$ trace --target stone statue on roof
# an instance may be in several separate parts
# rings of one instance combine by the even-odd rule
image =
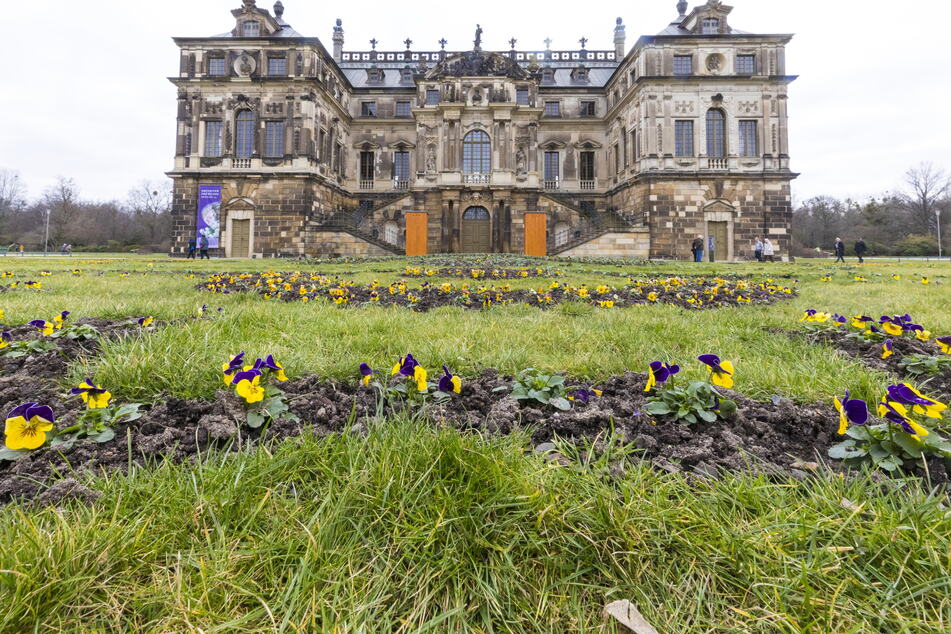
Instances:
[[[474,50],[477,51],[481,50],[482,36],[483,30],[478,23],[475,35],[474,46]]]

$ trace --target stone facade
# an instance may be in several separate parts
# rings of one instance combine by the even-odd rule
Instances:
[[[344,30],[338,19],[329,52],[317,38],[304,37],[287,24],[280,0],[270,12],[244,0],[228,33],[208,38],[176,38],[182,56],[179,76],[170,79],[179,90],[174,209],[174,253],[183,253],[195,232],[200,186],[221,187],[219,255],[264,257],[333,254],[400,253],[407,246],[407,213],[426,212],[426,252],[524,252],[525,212],[546,212],[548,253],[687,259],[691,240],[698,235],[721,241],[715,259],[748,259],[754,236],[769,235],[781,255],[787,252],[791,212],[786,89],[795,78],[786,74],[784,48],[792,36],[748,34],[731,28],[732,7],[710,0],[690,11],[685,1],[677,2],[678,17],[659,34],[641,37],[628,52],[623,22],[616,20],[612,49],[588,49],[585,37],[575,50],[527,50],[483,51],[481,26],[471,47],[458,50],[416,50],[408,39],[404,50],[378,51],[376,39],[366,50],[344,51]]]

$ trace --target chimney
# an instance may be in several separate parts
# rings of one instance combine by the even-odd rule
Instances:
[[[333,31],[333,54],[334,60],[338,63],[342,61],[342,56],[344,40],[344,32],[342,28],[342,20],[338,18]]]
[[[614,32],[614,39],[616,60],[622,60],[625,54],[625,42],[626,38],[625,29],[621,17],[618,17],[616,21],[616,26]]]

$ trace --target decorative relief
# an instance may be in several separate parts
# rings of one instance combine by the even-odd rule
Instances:
[[[707,56],[706,61],[706,67],[709,72],[714,73],[719,73],[724,66],[724,59],[722,55],[716,53]]]
[[[246,52],[242,52],[235,61],[233,67],[236,74],[242,77],[248,77],[254,73],[257,68],[257,62],[255,58]]]
[[[675,113],[680,114],[694,114],[694,103],[691,101],[677,101],[674,105],[674,109]]]
[[[753,114],[758,112],[758,102],[754,101],[739,101],[737,105],[737,109],[739,113],[744,114]]]

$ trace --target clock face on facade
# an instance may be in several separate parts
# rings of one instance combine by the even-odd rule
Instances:
[[[254,73],[257,63],[253,56],[246,53],[241,53],[234,62],[234,70],[237,75],[244,77],[250,76]]]

